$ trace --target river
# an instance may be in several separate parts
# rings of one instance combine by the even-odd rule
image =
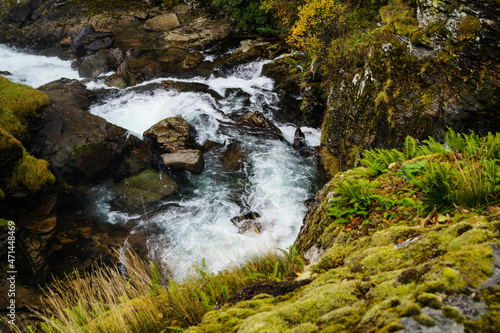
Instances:
[[[168,207],[142,217],[140,225],[154,231],[148,241],[148,247],[171,268],[176,279],[183,279],[194,265],[199,265],[202,259],[213,272],[223,269],[229,264],[236,264],[253,255],[278,248],[285,249],[292,245],[300,229],[306,210],[304,200],[311,198],[320,187],[316,157],[301,154],[291,145],[296,125],[281,122],[272,115],[278,107],[278,97],[273,91],[274,81],[260,74],[266,61],[257,61],[238,66],[222,77],[196,78],[189,80],[179,80],[175,78],[163,78],[152,82],[164,80],[204,83],[225,98],[217,99],[207,93],[166,90],[108,89],[91,108],[90,112],[126,129],[133,135],[142,138],[142,133],[157,122],[167,117],[180,115],[197,130],[197,140],[200,145],[209,140],[223,144],[238,144],[247,154],[243,168],[236,172],[225,172],[221,165],[220,157],[213,153],[205,153],[205,168],[201,175],[186,174],[178,195],[173,199],[164,199],[157,207]],[[77,72],[71,68],[71,62],[58,59],[30,54],[0,45],[0,71],[8,71],[13,75],[6,75],[10,80],[36,87],[62,77],[80,79]],[[241,132],[226,124],[231,124],[230,114],[246,112],[260,110],[279,127],[284,134],[285,140],[266,139]],[[113,198],[107,182],[93,187],[88,192],[93,204],[91,214],[99,218],[104,223],[113,223],[141,217],[113,210],[110,203]],[[248,212],[257,212],[260,216],[259,221],[263,226],[262,233],[248,232],[240,234],[230,219]],[[302,127],[308,146],[313,147],[319,145],[320,129]],[[86,82],[88,88],[102,91],[104,85],[99,81]],[[151,82],[140,84],[146,86]]]

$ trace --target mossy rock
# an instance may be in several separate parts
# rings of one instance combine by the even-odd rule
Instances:
[[[43,106],[48,105],[49,100],[46,94],[27,86],[19,84],[13,83],[4,77],[0,75],[0,128],[17,138],[19,138],[26,132],[29,119],[35,117]]]
[[[55,182],[55,177],[50,171],[48,162],[35,158],[25,151],[24,151],[22,159],[20,159],[14,167],[11,175],[0,181],[0,184],[3,183],[2,187],[6,194],[13,195],[21,195],[32,194],[44,190]]]

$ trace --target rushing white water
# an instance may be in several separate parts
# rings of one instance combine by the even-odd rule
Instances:
[[[209,268],[215,271],[223,269],[229,264],[235,264],[255,254],[279,248],[285,249],[292,245],[299,231],[306,209],[303,202],[314,194],[314,183],[318,176],[314,158],[302,156],[291,144],[296,127],[273,119],[273,112],[277,107],[278,98],[272,91],[274,83],[271,79],[260,75],[264,61],[238,66],[228,77],[200,78],[176,81],[202,83],[225,98],[218,99],[208,93],[192,92],[179,93],[173,90],[158,89],[151,91],[132,89],[111,92],[107,98],[92,106],[89,111],[125,128],[138,137],[142,137],[142,133],[157,122],[167,117],[180,115],[196,128],[198,144],[209,140],[223,144],[238,143],[247,154],[243,170],[236,172],[225,172],[222,167],[220,157],[214,152],[205,153],[205,168],[201,175],[187,174],[185,182],[181,187],[179,199],[161,202],[174,204],[146,218],[141,222],[142,226],[156,230],[155,235],[149,241],[150,250],[161,256],[173,270],[175,279],[183,279],[194,264],[198,266],[203,258]],[[229,125],[233,122],[228,116],[232,113],[240,113],[259,110],[275,122],[282,131],[286,141],[266,139],[246,134]],[[133,217],[112,210],[109,203],[112,197],[106,184],[93,189],[94,209],[109,222],[114,223]],[[240,234],[230,219],[248,212],[257,212],[261,216],[258,220],[263,226],[263,231],[259,234],[252,232]],[[316,129],[303,127],[307,143],[311,146],[319,145],[320,132]],[[59,70],[53,69],[54,80],[58,76],[68,76],[64,66]],[[34,82],[28,74],[20,70],[18,76],[26,75],[25,82]],[[57,66],[46,64],[46,58],[40,58],[42,66]],[[100,86],[93,84],[89,88]],[[33,60],[33,67],[38,60]]]
[[[55,57],[48,57],[29,54],[15,49],[10,48],[0,44],[0,71],[6,71],[12,74],[5,76],[14,82],[28,85],[36,88],[52,81],[62,78],[79,79],[78,72],[71,68],[71,61],[65,61]]]

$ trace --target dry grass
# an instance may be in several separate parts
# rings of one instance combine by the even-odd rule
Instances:
[[[303,263],[294,249],[288,251],[276,252],[251,260],[241,267],[233,267],[217,274],[211,273],[205,265],[196,268],[196,275],[191,276],[180,283],[168,279],[154,263],[146,263],[134,253],[128,251],[124,254],[126,271],[122,273],[118,268],[100,267],[89,273],[81,275],[75,273],[47,288],[45,300],[46,310],[42,313],[37,313],[42,323],[34,330],[48,333],[99,332],[159,332],[166,329],[172,331],[198,324],[205,313],[211,310],[237,290],[256,281],[289,279],[296,276],[296,272],[302,269]]]

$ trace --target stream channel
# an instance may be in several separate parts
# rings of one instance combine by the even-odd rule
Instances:
[[[168,264],[177,280],[181,280],[204,259],[207,266],[213,271],[224,269],[228,263],[236,264],[253,255],[278,248],[285,249],[292,245],[300,230],[307,209],[303,202],[313,197],[320,186],[320,175],[315,154],[301,154],[292,144],[296,128],[294,124],[281,122],[272,114],[278,107],[278,97],[273,91],[274,80],[260,75],[266,60],[237,66],[230,72],[216,77],[182,80],[175,78],[164,78],[140,84],[145,89],[116,89],[105,86],[103,80],[85,81],[88,88],[99,92],[99,98],[88,111],[128,130],[130,134],[142,138],[142,132],[166,117],[181,116],[197,130],[197,142],[201,145],[208,140],[224,145],[237,144],[245,153],[243,167],[235,171],[225,171],[216,152],[204,153],[205,167],[200,176],[185,172],[179,179],[180,189],[176,195],[164,199],[151,211],[138,215],[117,211],[112,208],[113,193],[109,189],[110,183],[97,184],[86,192],[91,201],[87,213],[106,223],[117,223],[139,218],[139,224],[152,231],[147,240],[148,248]],[[71,67],[71,62],[27,53],[0,45],[0,71],[11,72],[6,77],[15,82],[37,87],[60,78],[82,79]],[[285,140],[270,139],[248,134],[231,125],[231,114],[240,114],[259,110],[277,125],[283,133]],[[174,90],[149,89],[148,84],[164,80],[203,83],[224,98],[214,98],[211,94],[193,91],[180,93]],[[259,214],[258,222],[262,225],[262,232],[239,232],[230,219],[253,211]],[[320,129],[301,127],[309,147],[319,146]]]

